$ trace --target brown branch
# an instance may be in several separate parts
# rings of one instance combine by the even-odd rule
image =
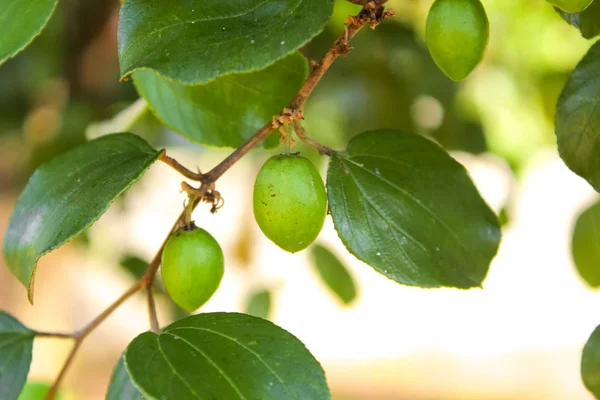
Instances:
[[[75,334],[73,333],[62,333],[48,332],[44,332],[36,331],[35,333],[35,337],[38,338],[48,338],[69,339],[75,339]]]
[[[309,138],[299,122],[302,117],[303,106],[315,87],[334,61],[340,56],[345,55],[352,49],[348,43],[367,23],[372,27],[376,26],[382,19],[393,14],[390,12],[384,13],[382,5],[388,0],[368,0],[359,2],[365,6],[358,16],[348,18],[344,32],[335,42],[333,46],[318,63],[313,63],[312,71],[297,94],[284,110],[261,128],[241,146],[206,174],[198,173],[189,170],[164,152],[159,156],[159,160],[170,166],[185,177],[202,183],[199,189],[191,188],[196,192],[193,200],[192,211],[203,199],[207,200],[210,193],[217,193],[214,189],[214,182],[253,148],[275,130],[282,126],[293,122],[301,127],[297,132],[298,137],[319,150],[324,154],[334,154],[332,150]],[[45,399],[53,400],[58,389],[65,375],[84,339],[124,302],[138,291],[143,289],[147,291],[147,302],[151,328],[153,332],[157,333],[159,329],[156,313],[156,309],[152,292],[154,280],[160,265],[163,251],[169,237],[180,225],[189,209],[183,211],[177,219],[142,277],[120,297],[90,323],[80,330],[71,334],[37,333],[40,337],[75,338],[75,343],[55,381]]]
[[[381,18],[391,15],[382,13],[380,18],[376,21],[371,19],[372,10],[365,7],[357,17],[349,17],[346,26],[344,33],[337,39],[332,47],[318,63],[313,63],[313,68],[310,74],[299,91],[284,111],[279,114],[261,128],[240,147],[233,152],[225,159],[211,170],[204,175],[204,183],[213,183],[238,161],[261,141],[283,124],[288,123],[297,119],[301,119],[302,115],[301,111],[306,101],[320,80],[338,57],[345,55],[352,50],[348,43],[367,23],[374,24],[380,22]]]
[[[187,178],[196,181],[203,181],[203,174],[194,172],[188,169],[173,158],[169,157],[164,150],[159,157],[158,160],[168,165],[174,169],[182,175]]]
[[[65,376],[67,371],[73,360],[82,342],[77,339],[67,358],[60,372],[52,386],[49,390],[44,400],[53,400],[59,388],[61,383]]]
[[[299,120],[294,120],[293,122],[296,135],[301,140],[306,144],[311,147],[315,148],[320,154],[325,155],[332,156],[335,152],[334,150],[320,143],[309,137],[301,121]]]
[[[105,320],[115,310],[131,296],[141,289],[142,285],[140,280],[133,285],[114,302],[91,322],[82,329],[71,334],[70,337],[75,338],[75,344],[63,366],[58,376],[46,396],[45,400],[53,400],[62,381],[78,350],[85,338]]]
[[[82,329],[71,334],[50,334],[44,335],[42,332],[41,336],[70,337],[75,339],[75,344],[51,388],[45,398],[45,400],[53,400],[60,385],[79,348],[87,336],[95,329],[113,312],[130,297],[141,289],[145,289],[151,292],[154,279],[159,266],[163,251],[167,241],[171,234],[178,226],[180,221],[184,214],[183,212],[177,219],[151,263],[143,276],[122,295],[91,322]],[[154,306],[154,302],[152,298],[152,306],[149,298],[148,303],[152,330],[155,330],[152,314],[156,312],[149,308]],[[197,202],[193,205],[196,206]]]

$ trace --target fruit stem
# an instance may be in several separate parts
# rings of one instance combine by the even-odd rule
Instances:
[[[183,222],[185,227],[188,228],[190,227],[192,220],[192,214],[194,207],[194,199],[196,198],[196,194],[192,193],[188,195],[187,203],[185,205]]]
[[[150,323],[151,331],[156,334],[159,334],[159,330],[160,330],[154,298],[154,283],[152,282],[147,285],[146,290],[148,311]]]
[[[285,153],[287,155],[289,155],[291,150],[292,133],[290,128],[289,125],[284,125],[283,129],[285,130],[286,134]]]
[[[330,148],[326,146],[321,144],[308,136],[304,127],[301,120],[295,120],[293,121],[295,132],[299,139],[309,146],[315,148],[321,155],[325,155],[332,156],[336,152]]]

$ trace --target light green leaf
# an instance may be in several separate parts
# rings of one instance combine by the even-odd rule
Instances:
[[[121,132],[128,131],[144,116],[148,109],[148,105],[143,98],[139,98],[128,107],[118,113],[111,119],[90,124],[86,130],[86,137],[90,140],[116,132]]]
[[[587,389],[595,395],[596,399],[600,399],[600,326],[598,326],[591,335],[584,347],[581,362],[581,374],[583,382]]]
[[[320,277],[325,284],[343,303],[347,305],[353,302],[357,295],[356,285],[346,266],[342,264],[340,260],[329,250],[323,246],[317,244],[312,246],[311,250],[313,263]]]
[[[265,319],[268,319],[271,311],[272,305],[272,295],[270,290],[265,289],[252,292],[247,300],[246,309],[246,314]]]
[[[22,50],[40,33],[47,23],[56,7],[57,0],[3,0],[1,5],[0,20],[0,65],[8,59],[13,57]]]
[[[110,382],[106,397],[106,400],[145,400],[142,395],[132,382],[124,363],[124,358],[121,357],[114,369]]]
[[[600,187],[600,98],[600,59],[600,42],[597,42],[589,51],[573,72],[558,100],[556,116],[556,132],[559,154],[569,168],[585,179],[598,191]]]
[[[572,255],[577,269],[582,278],[592,287],[600,287],[600,201],[596,203],[581,213],[576,222],[572,239]]]
[[[9,314],[0,311],[0,399],[5,400],[16,400],[24,386],[28,375],[32,357],[32,351],[35,332],[30,330]]]
[[[382,130],[360,134],[350,141],[347,151],[333,156],[329,164],[327,188],[332,217],[338,234],[350,252],[384,275],[402,284],[429,288],[442,287],[470,288],[480,286],[497,251],[501,234],[497,219],[478,193],[464,168],[437,145],[423,137],[398,131]]]
[[[301,54],[295,53],[260,71],[246,74],[239,74],[221,77],[205,85],[193,86],[185,86],[160,77],[151,71],[139,71],[134,74],[134,81],[140,95],[144,97],[157,117],[168,127],[193,141],[214,146],[238,147],[254,133],[287,105],[300,88],[308,73],[307,61]],[[266,147],[275,147],[278,143],[278,134],[273,134],[265,142]]]
[[[300,341],[289,333],[266,320],[238,313],[208,313],[189,317],[169,325],[159,335],[149,332],[140,335],[130,343],[125,353],[125,364],[134,383],[146,398],[158,400],[211,399],[285,400],[321,400],[330,399],[324,373],[320,365]]]
[[[24,387],[17,400],[45,400],[46,396],[50,389],[51,385],[47,383],[39,382],[27,382]],[[53,400],[65,400],[71,398],[70,396],[63,396],[64,393],[59,389]]]
[[[28,290],[29,301],[33,301],[33,287],[36,264],[40,257],[65,243],[95,222],[108,208],[111,203],[140,177],[158,157],[162,153],[151,148],[147,142],[133,134],[121,133],[101,137],[78,147],[53,159],[36,170],[18,200],[8,225],[4,241],[4,256],[9,268]]]
[[[332,14],[334,0],[280,0],[276,1],[254,0],[192,0],[183,2],[159,0],[128,0],[122,5],[118,30],[118,49],[122,79],[138,69],[149,68],[172,80],[188,84],[206,83],[221,75],[261,70],[298,49],[322,31]]]

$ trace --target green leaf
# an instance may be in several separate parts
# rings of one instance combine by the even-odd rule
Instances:
[[[148,109],[148,105],[143,98],[139,98],[129,106],[108,120],[93,123],[88,126],[86,130],[86,137],[89,139],[95,139],[99,137],[117,132],[129,131],[146,113]]]
[[[149,266],[149,262],[144,260],[137,256],[129,254],[126,254],[120,259],[119,264],[122,268],[128,272],[135,280],[140,279],[145,273]],[[155,280],[158,281],[158,279]]]
[[[246,308],[246,314],[265,319],[268,319],[271,311],[272,305],[272,295],[270,290],[264,289],[253,292],[249,297],[247,301]]]
[[[27,382],[25,385],[18,398],[18,400],[45,400],[46,396],[50,389],[52,385],[46,383],[38,382]],[[60,400],[64,399],[63,392],[59,390],[53,400]]]
[[[314,265],[321,279],[342,302],[347,305],[353,302],[357,295],[356,285],[348,270],[334,254],[326,248],[318,244],[312,246],[311,253]]]
[[[565,21],[577,28],[581,31],[583,37],[587,39],[591,39],[600,34],[600,1],[595,1],[585,10],[578,13],[570,14],[555,7],[555,9]]]
[[[5,400],[16,400],[25,384],[29,370],[32,358],[32,351],[35,332],[30,330],[9,314],[0,311],[0,399]]]
[[[106,400],[144,400],[144,398],[137,388],[134,385],[125,366],[124,357],[121,357],[116,365],[112,375],[106,397]]]
[[[587,389],[594,394],[597,399],[600,399],[600,326],[598,326],[591,335],[583,349],[581,364],[581,373],[583,382]]]
[[[93,140],[57,157],[38,168],[32,176],[16,204],[5,235],[4,246],[4,254],[8,267],[27,288],[29,300],[33,302],[33,285],[37,261],[41,256],[62,245],[95,222],[107,209],[112,202],[141,176],[158,157],[161,152],[150,147],[146,141],[132,134],[122,133],[105,136]]]
[[[0,65],[8,59],[13,57],[27,46],[41,31],[45,26],[50,18],[57,4],[57,0],[4,0],[2,3],[2,10],[0,13]]]
[[[301,54],[295,53],[260,71],[246,74],[239,74],[221,77],[207,84],[198,86],[185,86],[160,77],[151,71],[139,71],[134,74],[134,81],[140,95],[144,97],[155,114],[165,125],[193,141],[214,146],[238,147],[255,132],[285,107],[300,88],[308,73],[307,61]],[[275,133],[266,140],[266,147],[275,147],[278,143],[278,137]]]
[[[351,139],[346,152],[334,155],[329,164],[327,188],[331,213],[336,230],[350,252],[384,275],[402,284],[429,288],[444,287],[470,288],[480,286],[497,251],[501,237],[500,228],[496,217],[480,196],[464,168],[437,145],[423,137],[398,131],[380,130],[361,134]]]
[[[172,80],[189,84],[206,83],[221,75],[261,70],[301,47],[322,31],[332,14],[334,0],[236,0],[232,1],[212,0],[166,1],[162,0],[128,0],[122,5],[118,27],[118,48],[122,80],[137,69],[149,68]]]
[[[593,288],[600,287],[600,201],[596,203],[581,213],[576,222],[572,239],[572,255],[577,269],[582,278]]]
[[[295,400],[330,399],[324,373],[320,365],[300,341],[289,333],[266,320],[238,313],[210,313],[192,316],[174,323],[165,328],[160,335],[149,332],[140,335],[130,343],[125,353],[125,364],[134,383],[146,398],[174,400],[196,398],[200,399]]]
[[[598,191],[600,190],[600,128],[600,95],[600,72],[600,42],[597,42],[589,51],[573,72],[558,100],[556,118],[556,132],[559,154],[569,168],[585,179]]]

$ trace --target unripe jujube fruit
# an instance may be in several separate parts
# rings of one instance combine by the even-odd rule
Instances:
[[[254,214],[257,222],[263,233],[272,241],[286,251],[295,252],[305,249],[315,240],[322,228],[326,214],[327,198],[323,181],[318,171],[308,159],[295,155],[278,155],[270,158],[262,167],[256,179],[254,187],[253,202]]]
[[[548,2],[561,9],[569,13],[575,13],[580,12],[586,9],[594,0],[548,0]]]
[[[484,8],[479,0],[436,0],[429,11],[426,29],[426,39],[429,50],[435,62],[442,71],[454,81],[462,81],[470,74],[481,61],[485,53],[489,36],[489,22]]]
[[[191,230],[178,230],[170,237],[165,246],[162,256],[162,276],[164,284],[169,294],[176,304],[187,311],[192,312],[208,301],[219,287],[224,271],[224,258],[222,250],[217,241],[206,231],[199,228]]]

